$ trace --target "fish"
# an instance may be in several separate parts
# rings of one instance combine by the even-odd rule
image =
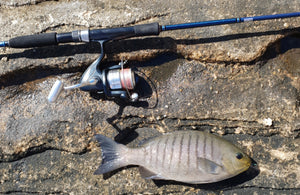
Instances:
[[[174,131],[149,140],[141,146],[135,148],[131,148],[124,145],[120,144],[105,136],[100,134],[95,135],[96,140],[100,143],[102,154],[102,163],[94,173],[96,175],[104,174],[125,166],[131,165],[135,165],[139,166],[139,170],[142,177],[146,179],[161,180],[171,180],[191,184],[199,184],[212,183],[227,179],[237,175],[249,169],[251,162],[251,158],[240,149],[228,141],[216,135],[201,131],[184,130],[186,131]]]

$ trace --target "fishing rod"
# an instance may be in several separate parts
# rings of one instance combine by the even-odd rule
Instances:
[[[101,46],[100,57],[91,64],[83,74],[78,84],[72,86],[64,87],[62,81],[56,81],[49,94],[48,99],[49,102],[54,102],[57,98],[62,90],[66,90],[78,88],[84,91],[92,91],[103,94],[107,97],[115,97],[126,98],[132,101],[138,101],[138,94],[133,91],[137,81],[135,73],[129,68],[124,68],[125,62],[122,61],[117,65],[104,69],[99,66],[104,56],[103,46],[105,42],[112,40],[116,40],[134,37],[159,35],[161,32],[165,31],[203,27],[229,24],[247,22],[266,20],[278,19],[296,17],[300,17],[300,12],[289,13],[259,16],[235,18],[187,23],[168,25],[159,25],[159,23],[154,23],[138,25],[127,27],[87,30],[80,30],[64,33],[55,33],[57,32],[29,35],[16,37],[9,40],[0,42],[0,47],[23,48],[40,47],[44,46],[57,45],[62,43],[79,42],[99,42]]]

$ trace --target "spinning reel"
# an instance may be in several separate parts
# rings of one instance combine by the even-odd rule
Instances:
[[[104,94],[108,98],[112,98],[117,97],[129,100],[133,102],[137,101],[139,97],[137,93],[133,91],[135,87],[137,79],[136,75],[131,68],[124,68],[125,62],[122,60],[118,65],[110,66],[111,67],[101,69],[100,64],[104,56],[103,45],[104,41],[99,41],[101,48],[101,53],[100,57],[93,62],[86,70],[83,74],[81,78],[79,83],[74,85],[64,87],[63,81],[57,80],[53,86],[48,96],[48,102],[55,102],[63,90],[69,90],[78,88],[83,91],[95,92],[98,94]]]

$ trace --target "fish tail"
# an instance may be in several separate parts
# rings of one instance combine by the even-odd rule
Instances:
[[[102,163],[94,173],[94,175],[104,174],[108,172],[112,171],[127,165],[128,164],[120,159],[124,159],[125,158],[121,158],[122,152],[124,155],[124,150],[128,149],[127,148],[126,146],[119,144],[107,137],[99,134],[95,135],[95,137],[99,143],[102,151]]]

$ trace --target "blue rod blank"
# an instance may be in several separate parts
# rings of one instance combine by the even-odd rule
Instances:
[[[7,46],[7,42],[3,41],[1,42],[0,43],[0,47],[6,47]]]
[[[228,24],[244,22],[251,21],[255,21],[266,20],[283,18],[298,17],[300,16],[300,12],[294,12],[292,13],[288,13],[271,15],[257,16],[249,17],[235,18],[227,19],[215,20],[198,22],[190,23],[186,23],[171,25],[161,25],[162,31],[174,30],[183,29],[200,27],[211,26]]]
[[[226,24],[237,23],[237,18],[231,18],[233,19],[229,19],[215,20],[207,21],[191,23],[186,23],[171,25],[162,25],[162,31],[173,30],[183,29],[192,28],[201,27],[210,26],[221,25]]]
[[[294,17],[298,17],[300,16],[300,12],[295,12],[291,13],[278,14],[272,15],[265,15],[261,16],[247,17],[241,18],[241,22],[252,21],[268,20],[272,19],[287,18]]]

